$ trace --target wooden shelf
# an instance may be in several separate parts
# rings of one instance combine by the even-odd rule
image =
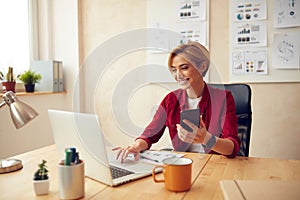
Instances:
[[[18,96],[28,96],[43,95],[47,95],[51,94],[49,95],[56,94],[66,94],[66,91],[60,92],[54,92],[46,91],[42,91],[40,92],[35,92],[31,93],[23,92],[19,92],[15,93],[17,97]],[[3,94],[0,94],[0,96],[1,98]]]

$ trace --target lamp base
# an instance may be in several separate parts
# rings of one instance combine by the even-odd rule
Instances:
[[[0,174],[12,172],[19,170],[23,168],[22,162],[21,160],[13,159],[3,159],[5,160],[0,160]]]

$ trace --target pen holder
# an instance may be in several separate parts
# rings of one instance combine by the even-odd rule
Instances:
[[[85,182],[84,177],[85,179],[84,168],[84,163],[81,159],[79,164],[69,165],[64,165],[64,163],[63,162],[58,165],[58,170],[59,190],[59,195],[60,199],[77,199],[83,197],[85,192]]]

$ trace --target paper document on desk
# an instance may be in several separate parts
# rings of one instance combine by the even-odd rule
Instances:
[[[156,165],[162,165],[163,163],[162,161],[167,158],[179,158],[184,156],[186,154],[181,154],[169,152],[157,151],[145,150],[147,151],[143,151],[140,155],[140,160],[143,162]]]

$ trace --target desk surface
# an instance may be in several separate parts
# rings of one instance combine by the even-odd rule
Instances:
[[[300,181],[300,160],[284,160],[280,159],[250,158],[238,157],[231,159],[218,155],[201,155],[193,153],[188,153],[185,155],[193,160],[193,184],[191,190],[187,192],[176,193],[165,190],[162,183],[154,183],[151,176],[129,183],[116,187],[110,187],[88,178],[85,179],[85,195],[84,199],[114,199],[118,198],[143,199],[199,199],[223,199],[223,197],[219,182],[224,179],[231,180],[237,179],[240,180],[296,180]],[[59,199],[59,195],[57,166],[59,159],[54,145],[42,148],[13,157],[22,160],[24,166],[22,170],[16,172],[0,175],[0,199],[17,199],[21,197],[24,199]],[[47,160],[48,164],[50,180],[50,190],[48,195],[44,196],[35,197],[32,184],[32,177],[38,163],[43,159]]]
[[[282,180],[222,180],[220,183],[224,196],[225,200],[242,200],[246,199],[249,200],[266,199],[279,200],[286,199],[290,200],[295,199],[295,200],[299,199],[300,195],[300,190],[299,192],[300,185],[300,181]]]

